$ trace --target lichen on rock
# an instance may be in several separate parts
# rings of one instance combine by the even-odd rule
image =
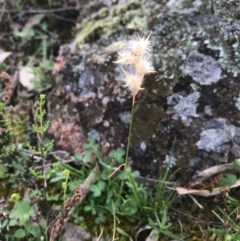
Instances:
[[[211,4],[207,1],[196,1],[183,0],[179,1],[168,1],[167,5],[161,4],[157,1],[149,1],[150,11],[149,10],[150,26],[154,29],[153,40],[159,43],[155,49],[155,59],[159,72],[161,72],[163,77],[172,77],[173,73],[180,74],[185,74],[183,64],[188,54],[193,50],[201,50],[201,52],[209,52],[210,55],[213,56],[223,69],[235,76],[237,76],[240,70],[240,47],[239,42],[240,24],[239,19],[240,3],[235,1],[228,4],[222,1],[214,0]]]
[[[181,95],[177,94],[174,94],[168,97],[167,99],[168,103],[170,106],[174,104],[175,101],[176,105],[173,107],[168,109],[168,113],[170,114],[173,113],[175,114],[171,117],[176,120],[180,119],[184,124],[189,125],[191,122],[191,117],[198,117],[200,116],[196,113],[197,103],[197,102],[200,96],[200,92],[193,92],[193,93],[185,97]]]
[[[198,52],[197,50],[192,50],[189,54],[185,65],[186,73],[192,77],[194,81],[198,82],[201,85],[209,85],[218,81],[221,77],[221,69],[219,65],[211,56],[207,56]]]
[[[206,125],[207,129],[206,129],[201,132],[199,141],[196,144],[198,148],[199,149],[208,151],[213,151],[219,153],[230,150],[230,143],[235,137],[239,137],[240,135],[240,128],[233,125],[227,125],[226,120],[227,119],[221,118],[216,118],[206,123]]]

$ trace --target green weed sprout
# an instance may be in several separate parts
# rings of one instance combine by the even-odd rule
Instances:
[[[62,175],[66,178],[64,182],[62,184],[62,188],[64,192],[64,196],[63,200],[64,204],[64,208],[65,208],[66,194],[68,181],[70,173],[70,171],[66,169],[62,172]]]
[[[47,186],[46,181],[46,179],[44,167],[44,161],[43,156],[49,152],[51,150],[52,150],[54,143],[54,141],[52,140],[44,145],[43,140],[43,136],[46,131],[49,127],[50,126],[50,122],[48,120],[45,124],[44,121],[44,119],[46,112],[45,108],[44,110],[44,105],[46,101],[46,95],[42,94],[40,94],[40,97],[38,103],[37,101],[38,109],[36,115],[36,124],[33,124],[32,127],[35,130],[39,137],[39,146],[37,147],[29,145],[29,148],[34,154],[39,155],[42,157],[42,163],[41,161],[42,169],[42,174],[44,181],[44,187],[46,187]],[[45,197],[46,195],[46,189],[45,191]],[[35,174],[37,173],[33,173],[33,175]]]
[[[46,95],[42,94],[40,94],[40,98],[38,102],[37,102],[39,109],[36,114],[37,123],[32,125],[32,127],[36,132],[39,136],[39,147],[37,148],[29,145],[29,148],[34,154],[42,156],[46,154],[51,150],[52,150],[54,143],[52,139],[47,145],[43,145],[43,135],[49,127],[50,126],[50,122],[48,120],[45,124],[44,122],[44,118],[46,114],[46,110],[44,109],[44,105],[46,101]]]
[[[19,202],[20,198],[20,195],[17,193],[13,193],[10,198],[12,202],[13,201],[15,203],[18,208],[19,212],[21,216],[22,225],[25,226],[24,215],[22,210],[21,207],[18,202]]]
[[[37,171],[32,168],[29,168],[29,170],[32,175],[38,179],[42,179],[45,177],[43,176],[41,171]]]

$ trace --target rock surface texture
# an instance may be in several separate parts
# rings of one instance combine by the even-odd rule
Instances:
[[[168,161],[172,169],[181,168],[178,176],[182,181],[184,176],[190,179],[200,171],[210,166],[233,160],[240,155],[239,91],[240,52],[239,39],[240,23],[239,19],[240,5],[237,1],[214,1],[210,4],[200,0],[190,1],[185,0],[177,1],[150,1],[103,1],[97,6],[92,3],[84,3],[79,18],[81,27],[75,41],[64,46],[60,49],[53,76],[53,88],[49,96],[49,117],[51,121],[50,131],[54,137],[57,146],[73,152],[81,152],[83,143],[91,136],[101,143],[102,152],[106,157],[111,149],[125,148],[126,146],[131,107],[130,94],[121,87],[121,82],[124,77],[119,68],[113,62],[117,57],[116,53],[126,40],[137,34],[147,36],[152,30],[152,37],[154,65],[157,74],[145,77],[144,90],[137,96],[133,124],[133,130],[130,153],[133,167],[141,171],[142,175],[157,177]]]

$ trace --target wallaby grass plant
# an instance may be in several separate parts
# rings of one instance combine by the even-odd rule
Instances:
[[[138,92],[143,89],[142,85],[145,75],[155,72],[149,57],[152,48],[149,38],[150,40],[151,32],[146,39],[139,36],[137,39],[133,39],[128,42],[118,54],[119,58],[115,63],[122,65],[121,68],[125,76],[124,85],[132,94],[132,106],[131,115],[127,145],[123,171],[120,176],[121,180],[120,190],[117,194],[116,204],[113,210],[114,222],[114,226],[116,226],[115,217],[118,213],[124,215],[140,213],[142,215],[150,215],[154,213],[159,227],[158,232],[167,235],[167,236],[177,238],[168,229],[171,225],[167,225],[167,215],[169,207],[175,199],[177,197],[173,194],[173,190],[168,196],[169,200],[168,206],[164,200],[166,197],[165,182],[168,176],[168,168],[163,179],[157,186],[157,199],[152,202],[149,202],[149,197],[154,194],[147,189],[139,185],[135,180],[139,173],[135,177],[131,171],[131,168],[128,161],[128,157],[130,146],[132,130],[135,100]],[[127,193],[123,195],[124,184],[127,185],[132,192],[132,194]],[[113,234],[113,241],[115,238],[116,229],[114,228]],[[126,207],[126,213],[121,213],[123,207]],[[159,211],[158,206],[162,207],[161,214]],[[153,221],[149,219],[154,227],[156,227]],[[158,217],[159,213],[161,216],[161,222]]]
[[[122,217],[127,217],[134,222],[138,222],[142,219],[147,216],[154,218],[161,216],[156,220],[159,228],[156,224],[153,228],[162,234],[177,238],[171,232],[167,230],[170,226],[167,219],[169,205],[176,199],[171,190],[169,196],[164,182],[168,177],[168,171],[157,186],[158,199],[150,198],[154,194],[148,188],[138,184],[135,179],[141,175],[138,171],[133,172],[128,162],[128,157],[130,145],[130,140],[133,122],[133,118],[135,99],[138,91],[142,89],[141,85],[143,81],[144,75],[154,72],[148,56],[151,50],[150,40],[149,42],[150,34],[146,39],[138,37],[138,40],[131,40],[127,45],[122,52],[119,53],[120,58],[116,63],[124,65],[128,72],[123,67],[122,69],[126,78],[125,85],[131,92],[133,98],[128,141],[127,143],[126,156],[124,150],[112,151],[110,154],[112,158],[108,163],[103,159],[98,144],[91,140],[89,146],[85,145],[85,155],[83,158],[84,162],[90,162],[92,154],[96,155],[99,163],[104,167],[102,172],[98,177],[97,183],[91,185],[90,190],[89,201],[83,208],[85,212],[90,211],[92,215],[97,215],[95,220],[96,224],[104,223],[107,217],[105,213],[110,213],[113,217],[113,231],[112,240],[116,239],[117,232],[127,235],[127,233],[117,225]],[[120,165],[124,165],[123,171],[119,173],[116,169],[116,164]],[[168,204],[164,200],[169,197]]]
[[[129,128],[129,132],[127,144],[125,161],[124,166],[124,174],[128,165],[128,158],[130,146],[132,130],[133,120],[134,108],[135,100],[136,96],[140,90],[143,90],[142,85],[144,79],[144,75],[155,72],[153,67],[151,63],[149,55],[152,49],[152,47],[149,38],[150,40],[151,32],[146,39],[138,37],[138,39],[133,39],[128,42],[118,54],[119,58],[115,63],[121,65],[121,68],[125,76],[124,82],[123,86],[127,88],[131,92],[132,96],[132,106],[130,122]],[[121,184],[119,196],[121,196],[123,184],[124,177]],[[127,72],[122,66],[123,66],[129,70]],[[118,206],[118,201],[117,204]]]

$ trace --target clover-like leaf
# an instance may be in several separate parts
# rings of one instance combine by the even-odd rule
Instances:
[[[90,188],[90,189],[93,193],[93,196],[96,197],[100,196],[101,195],[101,191],[99,187],[96,185],[92,185]]]
[[[237,176],[235,174],[231,173],[225,173],[220,180],[216,186],[219,187],[228,186],[232,186],[237,180]]]
[[[26,231],[25,230],[20,228],[21,229],[16,230],[15,234],[14,235],[15,237],[20,239],[21,238],[25,237],[26,235]]]

